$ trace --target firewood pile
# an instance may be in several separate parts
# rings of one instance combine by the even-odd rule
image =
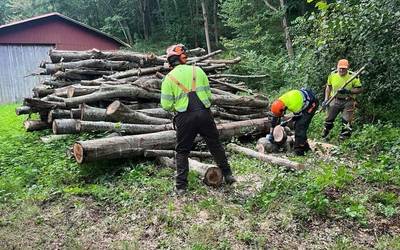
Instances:
[[[173,113],[167,112],[159,107],[162,78],[171,70],[167,64],[165,55],[160,56],[124,51],[105,52],[94,49],[89,51],[70,51],[50,50],[51,62],[45,62],[40,65],[42,74],[51,76],[49,80],[44,81],[33,89],[33,98],[25,98],[23,106],[16,109],[17,115],[30,114],[24,125],[28,132],[51,128],[54,134],[99,133],[109,132],[118,134],[112,137],[76,142],[73,146],[73,155],[78,163],[107,159],[126,158],[137,156],[172,156],[175,143],[175,132],[172,121]],[[202,68],[209,77],[213,101],[212,112],[216,120],[222,139],[230,139],[237,136],[266,132],[269,125],[267,115],[269,100],[261,95],[254,94],[240,81],[265,76],[241,76],[222,73],[229,66],[240,62],[240,58],[229,60],[212,59],[220,50],[206,55],[204,49],[197,48],[189,51],[188,64],[194,64]],[[39,113],[40,120],[30,119],[31,113]],[[210,156],[206,153],[194,152],[195,156]]]

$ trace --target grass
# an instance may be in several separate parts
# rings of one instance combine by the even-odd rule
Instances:
[[[217,189],[204,186],[196,174],[191,172],[189,176],[189,193],[180,199],[172,195],[174,184],[174,170],[167,168],[161,169],[151,161],[140,159],[109,161],[80,165],[67,158],[66,152],[75,140],[97,137],[93,135],[72,135],[61,141],[45,144],[40,141],[40,137],[51,133],[47,131],[26,133],[21,125],[26,117],[15,117],[14,109],[18,104],[0,105],[0,249],[19,248],[115,248],[119,249],[166,248],[205,249],[292,248],[304,245],[314,248],[349,249],[359,248],[396,249],[400,248],[400,239],[397,234],[400,223],[400,198],[399,129],[387,124],[368,125],[358,128],[351,140],[341,144],[338,154],[325,158],[310,154],[303,158],[294,157],[293,160],[301,161],[307,166],[307,170],[294,172],[236,154],[231,154],[229,160],[239,181],[234,187],[224,186]],[[320,136],[322,114],[313,119],[310,133],[315,139]],[[332,135],[334,144],[339,129],[337,125]]]

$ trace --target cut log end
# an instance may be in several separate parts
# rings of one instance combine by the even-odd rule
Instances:
[[[120,108],[121,104],[121,102],[119,101],[115,101],[109,105],[106,110],[106,115],[110,115],[114,113]]]
[[[211,167],[207,169],[207,171],[204,176],[204,182],[205,184],[210,186],[217,187],[221,185],[223,180],[223,177],[221,169],[218,167]]]
[[[74,97],[75,88],[70,86],[67,90],[67,97],[69,98]]]
[[[79,164],[83,163],[84,157],[84,150],[81,144],[77,142],[77,143],[74,144],[73,149],[73,154],[75,158],[75,159]]]

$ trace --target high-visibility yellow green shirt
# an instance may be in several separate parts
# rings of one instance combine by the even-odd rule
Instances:
[[[343,88],[344,84],[351,78],[354,73],[350,71],[345,75],[340,77],[339,73],[335,70],[328,76],[327,85],[332,87],[332,89],[330,95],[331,96],[335,95],[338,90],[342,88]],[[360,79],[357,77],[349,83],[345,88],[349,90],[353,88],[360,87],[362,86],[361,83]],[[339,94],[338,97],[340,97]]]
[[[172,71],[167,74],[162,83],[161,90],[161,107],[166,110],[169,111],[185,112],[187,109],[189,101],[188,94],[183,91],[177,84],[172,81],[169,77],[171,75],[175,78],[190,91],[192,86],[193,72],[193,65],[177,65]],[[195,65],[196,81],[196,88],[195,90],[198,97],[207,109],[211,106],[211,92],[207,76],[203,70]]]
[[[294,113],[297,113],[301,111],[303,106],[304,100],[304,98],[302,92],[299,90],[292,90],[287,92],[278,98],[280,100],[284,103],[288,110]]]

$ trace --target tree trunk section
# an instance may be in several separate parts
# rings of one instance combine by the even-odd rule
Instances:
[[[105,138],[86,141],[79,141],[74,144],[74,148],[75,158],[78,163],[86,162],[103,159],[129,158],[132,157],[137,156],[137,148],[150,149],[174,149],[176,138],[176,131],[171,131],[167,131],[147,134],[115,137],[111,139]],[[245,135],[250,133],[261,132],[266,132],[269,128],[269,123],[268,119],[256,119],[254,120],[234,122],[227,124],[221,124],[217,125],[221,139],[229,139],[235,136]]]
[[[109,120],[117,121],[121,122],[139,124],[153,124],[158,125],[171,123],[171,119],[166,119],[154,117],[152,117],[140,112],[134,111],[130,109],[119,101],[115,101],[107,107],[106,115],[109,117]]]
[[[53,121],[52,128],[54,134],[75,134],[79,132],[78,127],[78,122],[80,121],[73,119],[57,119]]]
[[[98,121],[78,121],[77,126],[77,130],[80,132],[116,132],[129,135],[142,134],[152,133],[170,130],[173,130],[173,125],[171,124],[160,125],[138,124],[131,124],[117,123]]]
[[[24,126],[26,130],[26,131],[30,132],[35,131],[42,130],[50,128],[50,124],[45,121],[39,120],[28,120],[24,121]]]
[[[262,154],[253,150],[231,143],[227,145],[229,149],[239,153],[242,153],[253,158],[259,159],[259,160],[270,163],[282,166],[289,168],[293,170],[300,170],[304,169],[304,165],[299,163],[294,162],[287,159],[284,159],[277,157],[269,155]]]
[[[209,186],[217,187],[221,185],[223,181],[223,177],[222,172],[220,168],[214,165],[209,164],[205,164],[189,158],[189,170],[193,171],[199,174],[205,184]],[[173,159],[166,157],[159,157],[159,161],[163,166],[167,167],[171,167],[175,166],[175,163]]]

